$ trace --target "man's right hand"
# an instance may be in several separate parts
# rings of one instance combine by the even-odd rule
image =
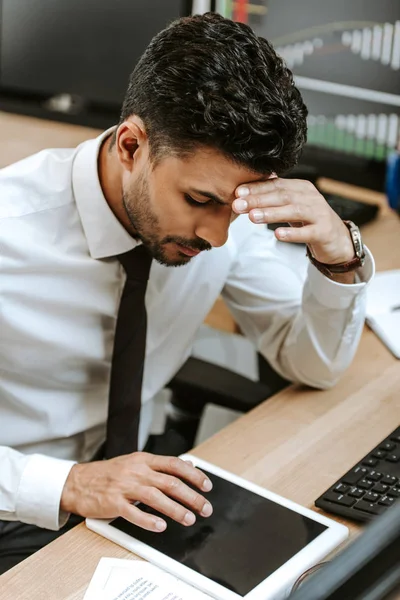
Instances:
[[[80,515],[87,518],[115,518],[120,516],[144,529],[159,532],[166,530],[166,522],[158,517],[145,513],[132,503],[139,501],[186,526],[193,525],[196,519],[194,512],[206,518],[212,514],[212,506],[204,497],[188,486],[185,482],[204,492],[210,491],[213,487],[207,476],[190,463],[175,457],[158,456],[146,453],[138,452],[108,460],[73,465],[63,489],[60,507],[63,511]]]

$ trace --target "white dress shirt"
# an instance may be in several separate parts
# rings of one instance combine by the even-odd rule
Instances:
[[[132,248],[136,244],[111,212],[98,182],[97,159],[100,145],[108,132],[75,148],[45,150],[0,171],[0,519],[17,520],[56,530],[65,522],[65,515],[60,515],[59,506],[63,486],[74,461],[88,461],[104,440],[113,339],[119,302],[124,282],[124,272],[115,256]],[[368,250],[365,266],[358,272],[358,284],[346,285],[328,280],[308,262],[303,252],[300,261],[294,259],[289,246],[278,241],[265,226],[254,226],[245,215],[233,222],[226,245],[198,255],[182,268],[167,268],[153,261],[146,297],[148,325],[143,392],[144,404],[163,388],[189,356],[196,332],[221,292],[241,328],[279,373],[291,380],[317,387],[331,387],[351,361],[362,331],[365,307],[365,288],[374,271],[373,260]]]

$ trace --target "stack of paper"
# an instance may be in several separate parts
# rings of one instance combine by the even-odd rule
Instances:
[[[368,288],[367,293],[367,310],[366,319],[367,323],[394,355],[396,358],[400,359],[400,270],[378,272]]]
[[[83,600],[196,600],[210,600],[210,597],[151,564],[141,560],[128,560],[109,558],[101,558]]]

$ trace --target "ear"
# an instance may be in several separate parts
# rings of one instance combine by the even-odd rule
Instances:
[[[147,162],[148,156],[148,139],[146,130],[143,122],[137,115],[133,115],[119,125],[116,134],[116,150],[119,161],[122,167],[130,172],[137,166],[142,163]]]

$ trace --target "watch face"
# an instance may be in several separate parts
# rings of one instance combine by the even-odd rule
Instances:
[[[349,223],[349,227],[354,247],[355,253],[357,257],[358,258],[362,258],[363,254],[363,246],[360,231],[358,227],[353,223]]]

